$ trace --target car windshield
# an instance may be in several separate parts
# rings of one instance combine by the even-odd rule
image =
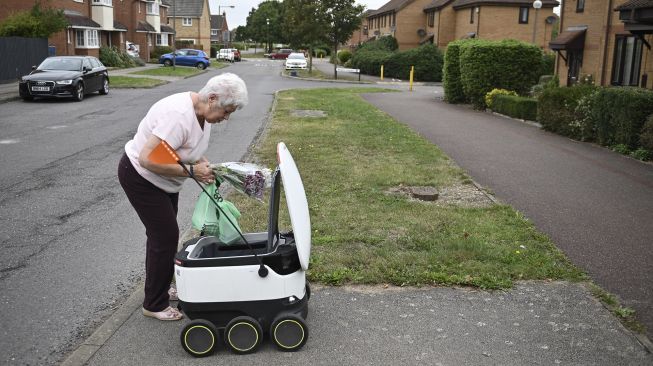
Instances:
[[[303,60],[305,59],[304,55],[300,54],[292,54],[287,58],[292,59],[296,59]]]
[[[40,70],[57,70],[78,71],[81,69],[82,61],[81,59],[56,58],[48,58],[41,63],[37,69]]]

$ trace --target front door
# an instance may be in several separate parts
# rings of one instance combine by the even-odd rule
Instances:
[[[577,83],[579,79],[579,74],[582,63],[582,50],[568,50],[568,70],[567,85],[571,86]]]

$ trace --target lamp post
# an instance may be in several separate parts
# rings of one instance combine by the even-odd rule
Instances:
[[[534,24],[533,37],[533,41],[532,43],[536,44],[536,40],[537,22],[538,14],[539,10],[542,6],[542,1],[538,0],[535,0],[533,3],[533,7],[535,10]]]
[[[233,5],[226,5],[224,6],[218,5],[218,15],[223,15],[223,18],[224,16],[223,22],[226,21],[226,11],[224,14],[219,10],[222,8],[235,8],[235,6]],[[222,39],[223,42],[226,42],[225,47],[230,46],[230,33],[228,33],[228,38],[229,39],[225,40],[225,36],[220,32]]]
[[[267,39],[266,46],[267,52],[268,54],[271,53],[270,45],[269,30],[269,18],[266,18],[266,27],[267,25],[266,32]]]

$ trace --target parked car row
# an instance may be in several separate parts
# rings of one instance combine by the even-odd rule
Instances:
[[[241,55],[239,50],[235,48],[228,48],[224,49],[220,49],[217,54],[216,56],[216,60],[218,61],[237,62],[235,61],[240,62],[241,60]]]
[[[56,56],[46,58],[38,67],[33,66],[33,71],[29,74],[21,77],[19,81],[19,94],[22,99],[28,101],[35,98],[70,97],[77,101],[81,101],[86,94],[97,92],[104,95],[109,94],[109,77],[107,69],[97,58],[90,56]]]

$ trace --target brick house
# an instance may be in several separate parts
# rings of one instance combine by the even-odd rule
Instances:
[[[432,43],[439,47],[444,47],[453,40],[467,38],[478,38],[495,40],[506,39],[515,39],[527,42],[533,42],[543,48],[547,46],[557,19],[552,9],[560,4],[557,0],[543,0],[542,9],[536,10],[532,7],[533,0],[391,0],[380,8],[367,15],[366,23],[370,38],[392,34],[397,40],[401,50],[413,48],[426,43]]]
[[[203,50],[208,53],[211,45],[211,18],[208,0],[175,0],[174,4],[175,8],[172,7],[168,13],[169,24],[172,21],[177,33],[177,41],[186,41],[192,43],[194,48]]]
[[[581,78],[589,76],[599,85],[637,86],[652,89],[653,81],[649,77],[653,72],[653,53],[650,48],[653,41],[653,0],[565,0],[561,12],[560,35],[550,43],[550,48],[558,52],[556,63],[556,74],[560,76],[561,85],[572,85]]]
[[[49,45],[54,47],[56,55],[90,55],[98,57],[100,46],[116,46],[122,50],[126,49],[126,41],[131,41],[140,46],[140,56],[144,59],[149,59],[149,50],[152,44],[157,42],[162,43],[169,42],[169,37],[173,36],[172,29],[161,24],[161,19],[165,19],[168,5],[164,4],[159,0],[53,0],[46,2],[41,2],[42,6],[48,6],[63,10],[69,25],[67,29],[52,35],[48,40]],[[0,7],[0,21],[14,12],[28,10],[34,5],[34,1],[16,0],[3,0],[4,7]]]
[[[344,45],[345,46],[353,49],[362,43],[367,42],[370,38],[370,33],[368,30],[368,26],[367,17],[372,13],[376,11],[376,10],[367,9],[362,15],[363,20],[360,27],[355,31],[350,38]]]
[[[226,18],[226,14],[224,11],[222,15],[211,15],[211,33],[210,37],[212,45],[227,45],[231,41],[230,32],[227,23]]]
[[[423,26],[423,10],[432,0],[391,0],[375,11],[371,12],[367,17],[366,23],[370,39],[390,35],[394,36],[397,40],[400,50],[404,50],[419,47],[421,38],[419,31]]]

